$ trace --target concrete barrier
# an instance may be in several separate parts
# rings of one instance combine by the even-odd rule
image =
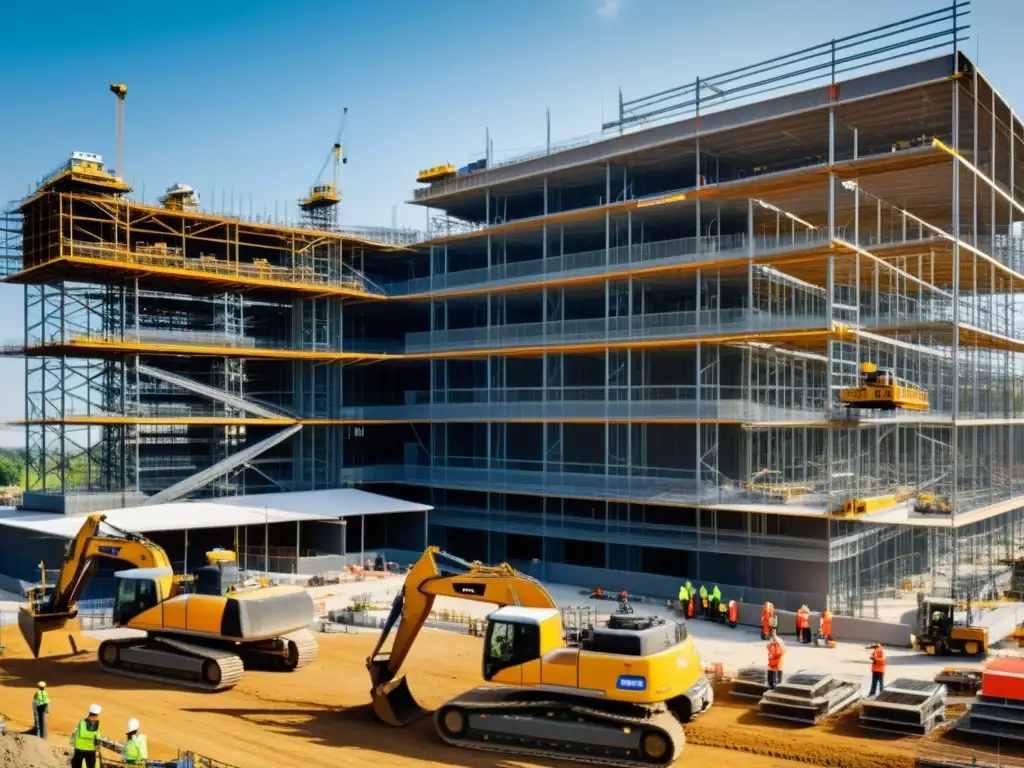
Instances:
[[[842,616],[833,616],[833,637],[838,641],[871,643],[880,641],[884,645],[900,647],[909,647],[911,633],[915,630],[912,626],[905,624]],[[739,603],[739,624],[760,627],[762,604]],[[776,609],[778,620],[778,633],[784,639],[795,638],[795,612]],[[816,633],[820,622],[820,612],[811,611],[811,625],[812,633]]]

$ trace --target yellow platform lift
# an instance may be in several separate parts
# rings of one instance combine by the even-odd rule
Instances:
[[[898,378],[891,371],[881,370],[873,363],[865,361],[861,366],[863,381],[856,387],[844,388],[841,392],[841,402],[849,408],[889,410],[901,409],[905,410],[924,411],[929,409],[928,392]]]

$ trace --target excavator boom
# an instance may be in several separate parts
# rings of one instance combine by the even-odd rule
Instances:
[[[123,560],[138,567],[170,569],[170,561],[162,548],[140,535],[126,532],[105,523],[105,516],[101,514],[90,514],[79,532],[67,545],[61,569],[54,585],[48,589],[46,585],[29,590],[28,606],[20,609],[18,619],[19,630],[34,657],[76,653],[78,649],[77,639],[80,632],[76,606],[90,578],[98,560],[104,558]],[[164,595],[168,595],[173,587],[173,578],[169,575],[160,579],[160,587]],[[100,535],[100,524],[106,525],[118,535],[110,537]]]
[[[478,562],[469,562],[443,552],[436,547],[429,547],[409,572],[402,589],[395,598],[380,637],[367,662],[372,684],[371,695],[374,712],[382,721],[395,726],[406,725],[424,716],[426,712],[416,701],[408,687],[407,679],[397,675],[430,612],[436,596],[454,597],[504,606],[517,606],[533,608],[555,608],[555,601],[540,582],[516,571],[509,565],[485,566]],[[395,637],[390,652],[381,651],[396,624]]]

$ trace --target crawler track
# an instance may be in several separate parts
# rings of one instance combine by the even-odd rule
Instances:
[[[435,713],[435,725],[442,739],[452,745],[497,753],[527,755],[628,768],[669,765],[682,753],[685,743],[685,736],[680,722],[664,707],[647,709],[635,706],[598,706],[579,698],[517,688],[477,688],[446,703]]]
[[[229,689],[238,683],[244,675],[243,661],[234,653],[163,637],[106,640],[99,646],[98,655],[100,666],[106,671],[120,675],[213,692]]]

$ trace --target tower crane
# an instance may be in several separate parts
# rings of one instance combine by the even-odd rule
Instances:
[[[307,222],[314,227],[326,229],[336,228],[337,223],[337,207],[341,200],[339,184],[340,165],[348,162],[342,144],[347,138],[348,108],[344,107],[339,128],[335,141],[316,178],[308,196],[300,200],[300,208]],[[323,180],[328,166],[332,166],[332,180],[327,182]]]
[[[114,175],[124,179],[125,177],[123,165],[123,140],[124,118],[124,104],[127,93],[127,85],[124,83],[115,83],[111,81],[108,89],[114,94],[117,100],[116,105],[116,132],[117,154],[117,164],[116,171]]]

